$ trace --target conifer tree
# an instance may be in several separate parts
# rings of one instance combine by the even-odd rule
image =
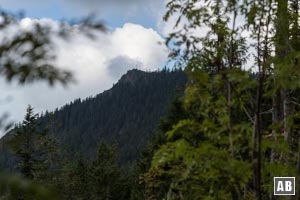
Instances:
[[[38,134],[37,131],[37,114],[34,114],[33,109],[30,105],[29,105],[27,109],[25,117],[22,123],[22,126],[18,128],[14,137],[10,143],[11,149],[12,147],[13,152],[18,159],[18,165],[17,165],[21,173],[24,177],[28,179],[32,179],[35,177],[35,173],[37,169],[37,165],[38,161],[36,155],[37,157],[37,152],[35,140],[36,139]]]
[[[108,200],[117,200],[128,199],[128,193],[126,190],[126,181],[124,184],[124,180],[121,175],[121,170],[119,167],[117,162],[116,151],[113,147],[111,147],[106,143],[102,141],[99,146],[98,152],[96,158],[92,161],[91,166],[89,170],[89,177],[91,189],[91,199]]]
[[[16,156],[18,169],[24,178],[28,179],[33,180],[41,184],[50,188],[62,189],[64,178],[63,174],[64,166],[62,157],[64,153],[59,146],[55,138],[49,135],[48,131],[39,127],[38,118],[37,120],[38,115],[34,113],[33,108],[29,105],[24,119],[21,126],[15,128],[15,133],[11,139],[10,138],[9,145],[14,155]]]
[[[89,176],[90,168],[90,163],[88,160],[84,159],[82,155],[81,154],[74,166],[73,166],[69,169],[68,174],[67,185],[68,183],[67,192],[67,199],[79,199],[77,200],[84,199],[91,199],[92,196],[91,189],[93,186],[91,181],[90,180],[91,177]]]

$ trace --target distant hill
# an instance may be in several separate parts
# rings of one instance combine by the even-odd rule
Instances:
[[[135,69],[129,71],[110,89],[102,93],[84,100],[78,99],[52,112],[47,112],[40,117],[41,127],[49,127],[49,132],[57,138],[60,144],[70,152],[83,152],[89,159],[95,155],[98,144],[102,140],[117,144],[121,164],[129,164],[136,160],[142,148],[146,145],[153,130],[160,120],[166,113],[172,99],[177,94],[182,94],[186,80],[184,72],[180,70],[170,71],[165,70],[157,72],[146,72]],[[4,149],[0,153],[0,164],[7,167],[11,162]],[[1,140],[9,139],[9,134]]]

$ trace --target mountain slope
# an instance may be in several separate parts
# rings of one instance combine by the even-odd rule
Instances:
[[[102,93],[84,100],[76,100],[51,113],[47,112],[40,118],[41,126],[48,127],[50,133],[54,135],[62,146],[72,153],[78,152],[82,152],[89,158],[94,157],[98,144],[102,140],[117,144],[121,164],[129,164],[137,159],[141,150],[146,144],[154,127],[165,114],[172,98],[177,93],[183,93],[184,86],[186,82],[186,75],[180,70],[173,71],[169,72],[165,70],[158,72],[145,72],[134,69],[129,71],[110,89]]]

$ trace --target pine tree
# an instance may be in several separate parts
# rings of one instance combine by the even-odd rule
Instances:
[[[36,145],[35,141],[38,135],[37,128],[37,114],[34,114],[33,109],[30,105],[29,105],[27,109],[26,114],[21,127],[17,128],[16,132],[13,138],[10,142],[10,145],[13,152],[18,159],[18,168],[23,176],[28,179],[32,179],[35,177],[35,173],[37,169],[38,160],[37,159],[37,152]]]
[[[84,159],[82,155],[81,154],[75,164],[67,171],[68,178],[66,182],[67,184],[66,199],[79,199],[77,200],[91,199],[92,194],[91,191],[92,183],[90,179],[91,177],[89,176],[90,168],[90,163],[88,160]]]
[[[117,163],[116,150],[115,148],[111,147],[106,143],[102,141],[99,146],[98,152],[96,158],[92,161],[91,166],[89,170],[89,175],[91,190],[91,199],[108,200],[117,200],[128,199],[128,193],[126,183],[123,178],[121,173],[122,173]]]
[[[35,182],[56,190],[63,193],[65,180],[64,177],[64,165],[62,157],[64,153],[59,146],[57,142],[53,137],[49,135],[48,131],[39,127],[38,119],[38,115],[34,113],[32,106],[28,106],[26,114],[22,124],[14,129],[15,133],[9,141],[9,145],[14,155],[16,156],[18,169],[24,178],[35,181]]]

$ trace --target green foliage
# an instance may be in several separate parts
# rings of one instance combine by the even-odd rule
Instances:
[[[71,166],[67,172],[67,178],[65,182],[66,186],[64,191],[66,199],[87,199],[98,200],[102,199],[104,200],[109,199],[113,200],[116,199],[129,199],[130,192],[129,187],[129,178],[124,172],[119,165],[117,161],[116,151],[115,147],[110,145],[103,141],[99,145],[97,156],[92,160],[84,159],[82,155],[80,155],[76,162]]]
[[[16,132],[13,139],[9,141],[9,144],[13,152],[19,160],[18,167],[21,173],[24,177],[28,179],[32,179],[34,178],[34,174],[37,167],[38,159],[37,161],[36,155],[38,154],[36,146],[37,146],[36,142],[37,138],[41,135],[37,132],[37,115],[33,113],[33,108],[30,106],[28,106],[26,114],[24,119],[22,123],[22,127],[19,128]]]
[[[59,184],[62,184],[63,166],[60,159],[62,156],[63,151],[60,151],[59,147],[55,139],[50,136],[46,131],[40,131],[38,127],[38,121],[37,119],[38,115],[33,113],[33,108],[30,106],[28,106],[26,115],[21,125],[15,128],[15,132],[12,137],[8,140],[7,144],[11,150],[13,154],[16,159],[16,163],[17,169],[13,169],[16,171],[19,171],[24,179],[25,182],[30,180],[34,180],[36,184],[38,183],[53,189],[58,188]],[[19,188],[19,195],[27,195],[26,189]]]
[[[237,1],[187,1],[171,0],[167,5],[165,20],[178,16],[175,26],[182,26],[183,28],[169,35],[167,42],[174,51],[174,55],[182,59],[189,79],[187,84],[183,101],[185,112],[190,114],[183,119],[174,123],[171,129],[165,131],[167,141],[155,151],[150,168],[142,177],[145,182],[146,199],[269,199],[272,187],[273,176],[296,175],[295,167],[299,160],[297,129],[298,115],[291,105],[292,98],[299,86],[298,75],[298,53],[293,50],[298,48],[289,46],[287,11],[287,6],[292,6],[294,14],[293,19],[293,45],[298,33],[298,6],[294,1],[290,4],[285,1],[278,1],[275,8],[271,1],[250,1],[245,4],[241,4]],[[250,46],[242,35],[245,27],[252,33],[251,38],[255,41],[251,44],[257,51],[254,57],[257,72],[253,75],[250,70],[244,70],[243,66],[247,60]],[[198,37],[192,34],[195,30],[203,27],[209,28],[207,35]],[[249,24],[237,25],[235,19],[243,16]],[[272,57],[272,45],[276,45],[276,56]],[[278,94],[278,90],[281,90],[280,98],[276,99]],[[276,27],[276,35],[273,31],[272,24]]]
[[[165,132],[172,130],[173,125],[177,123],[181,120],[186,118],[189,114],[185,112],[185,110],[183,107],[183,99],[181,95],[178,95],[174,97],[168,109],[168,113],[167,116],[162,118],[157,127],[154,131],[152,136],[147,146],[143,150],[140,157],[137,162],[137,163],[134,167],[132,175],[133,179],[131,185],[131,198],[129,199],[136,200],[145,199],[149,192],[146,187],[145,173],[150,169],[153,156],[155,152],[162,145],[166,142],[166,137]],[[161,187],[160,189],[164,190]]]
[[[252,126],[248,121],[247,115],[243,109],[249,105],[246,96],[249,95],[249,86],[244,85],[245,82],[251,83],[252,81],[249,73],[236,70],[228,74],[229,79],[236,89],[232,94],[233,100],[231,104],[232,112],[232,116],[239,117],[231,119],[233,123],[231,129],[228,129],[228,123],[229,119],[227,107],[227,100],[224,95],[223,91],[222,76],[217,75],[213,76],[203,70],[199,69],[193,67],[193,71],[188,71],[190,80],[185,92],[184,103],[185,113],[189,113],[185,119],[174,122],[171,129],[165,131],[167,140],[166,144],[160,146],[153,156],[151,167],[142,177],[146,183],[146,199],[225,199],[240,198],[244,195],[248,198],[250,194],[244,194],[243,190],[249,182],[251,177],[250,146],[250,142]],[[233,157],[228,143],[229,139],[228,134],[229,130],[233,136],[232,140],[234,144]],[[187,70],[191,70],[188,66]]]
[[[4,200],[13,200],[17,199],[30,200],[58,200],[62,199],[61,197],[56,194],[52,191],[50,191],[44,187],[43,187],[36,183],[28,180],[24,180],[23,178],[13,175],[10,175],[2,173],[0,175],[0,198]]]
[[[70,168],[67,181],[69,184],[68,183],[67,198],[70,199],[89,199],[91,195],[91,190],[89,172],[89,167],[90,161],[86,160],[81,156],[78,160],[75,166]]]
[[[201,0],[172,0],[167,3],[166,21],[176,16],[175,27],[184,27],[167,37],[167,43],[174,51],[170,54],[181,60],[189,79],[183,97],[176,97],[168,114],[154,131],[154,135],[145,149],[133,170],[133,179],[120,167],[118,162],[129,167],[137,158],[140,151],[145,145],[155,125],[164,114],[166,106],[178,87],[183,86],[187,82],[181,71],[144,73],[134,70],[128,72],[112,89],[85,101],[77,100],[52,113],[47,113],[39,119],[45,127],[53,115],[59,124],[50,129],[62,144],[69,146],[69,152],[75,154],[82,149],[84,154],[77,161],[66,164],[55,159],[65,154],[61,151],[55,151],[57,144],[52,138],[38,137],[34,139],[30,133],[37,131],[35,123],[36,119],[30,110],[21,127],[15,129],[24,132],[15,136],[15,152],[22,160],[20,168],[26,178],[38,178],[40,183],[56,188],[67,199],[142,199],[151,200],[162,199],[171,200],[188,199],[272,199],[273,176],[300,176],[299,103],[299,24],[299,2],[279,0],[228,1],[218,0],[211,1]],[[96,153],[96,148],[100,139],[117,142],[120,154],[118,160],[115,147],[103,142]],[[245,68],[250,53],[253,58],[254,72]],[[192,33],[204,27],[208,29],[207,33],[198,37]],[[37,149],[48,153],[44,155],[33,156]],[[245,24],[237,23],[238,17],[244,17]],[[40,166],[41,172],[38,177],[34,166]],[[19,82],[26,82],[21,73]],[[247,29],[249,38],[243,36]],[[250,47],[254,47],[255,53],[251,53]],[[295,198],[299,199],[299,187]],[[12,190],[6,194],[15,195]],[[40,165],[34,165],[36,159]],[[22,194],[27,195],[27,189]],[[8,157],[2,156],[8,161]]]
[[[190,144],[183,140],[179,140],[173,143],[168,143],[162,147],[156,153],[153,159],[152,166],[147,175],[155,174],[154,178],[160,180],[162,185],[169,184],[168,188],[163,194],[166,199],[176,199],[180,197],[184,199],[206,199],[210,198],[217,199],[230,199],[238,196],[231,196],[235,193],[240,196],[241,190],[247,183],[250,177],[250,164],[246,162],[240,161],[230,158],[229,154],[224,151],[220,151],[209,143],[203,143],[197,148],[191,147]],[[150,195],[156,194],[153,191]]]
[[[101,142],[99,146],[98,153],[96,159],[91,163],[91,167],[89,169],[89,173],[91,181],[90,185],[91,189],[92,199],[104,199],[102,200],[108,199],[117,200],[128,199],[128,194],[126,190],[126,180],[122,178],[121,170],[118,165],[115,150],[103,142]]]

